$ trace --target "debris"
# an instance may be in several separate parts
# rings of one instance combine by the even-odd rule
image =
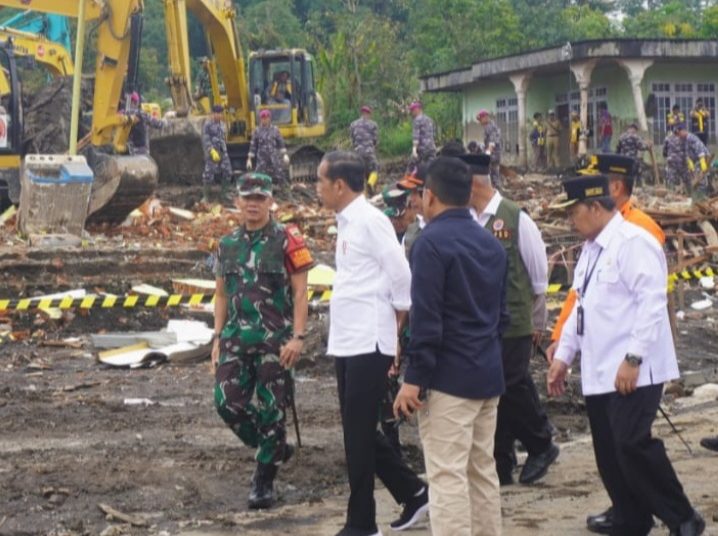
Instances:
[[[165,331],[154,331],[152,332],[118,332],[95,334],[90,336],[91,341],[95,348],[102,349],[120,348],[124,346],[136,345],[139,343],[145,343],[147,347],[157,348],[171,345],[177,343],[176,334]]]
[[[84,389],[88,389],[99,385],[103,382],[97,381],[92,382],[85,382],[78,384],[72,385],[68,385],[64,386],[61,390],[63,392],[71,392]]]
[[[159,296],[165,297],[169,295],[166,291],[160,288],[145,284],[140,284],[132,287],[132,292],[136,294]]]
[[[692,303],[691,304],[691,308],[697,311],[703,311],[708,309],[712,307],[712,300],[708,299],[702,299],[704,300],[699,300]]]
[[[4,211],[0,216],[0,225],[3,225],[13,218],[13,216],[15,216],[17,212],[17,207],[14,205],[12,205]]]
[[[172,284],[174,292],[185,295],[198,294],[214,294],[216,287],[216,280],[192,279],[173,279]]]
[[[195,214],[188,210],[182,209],[175,207],[170,207],[169,210],[170,214],[182,220],[191,221],[195,219]]]
[[[126,398],[123,400],[123,404],[129,406],[134,406],[138,405],[149,406],[154,405],[157,403],[147,398]]]
[[[116,520],[125,522],[137,527],[144,527],[148,526],[148,522],[139,517],[121,512],[104,503],[98,503],[98,507],[106,514],[108,520]]]
[[[79,349],[83,348],[83,342],[78,338],[66,338],[68,339],[56,340],[48,340],[40,341],[39,346],[50,347],[71,348],[75,349]]]
[[[109,525],[100,532],[99,536],[121,536],[127,533],[125,527],[120,525]]]
[[[700,286],[704,289],[707,290],[711,290],[715,289],[715,282],[714,277],[710,277],[706,276],[699,279]]]

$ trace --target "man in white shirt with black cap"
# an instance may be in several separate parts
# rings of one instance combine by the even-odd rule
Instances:
[[[391,527],[395,530],[405,530],[428,513],[428,490],[426,484],[409,469],[388,441],[377,429],[381,404],[386,391],[387,375],[396,355],[399,322],[411,306],[410,290],[411,276],[408,262],[388,218],[369,203],[363,195],[367,173],[364,161],[357,153],[336,151],[325,155],[318,169],[317,191],[322,204],[337,213],[336,274],[330,306],[330,327],[327,353],[335,358],[336,370],[350,490],[346,524],[337,536],[381,536],[375,520],[374,479],[375,473],[404,510]]]
[[[671,536],[698,536],[705,530],[705,522],[686,496],[660,439],[651,436],[651,427],[659,407],[664,382],[680,377],[666,305],[667,264],[664,253],[656,240],[645,230],[624,220],[610,197],[607,177],[602,175],[575,177],[564,182],[568,200],[562,205],[568,208],[568,217],[575,231],[586,239],[575,272],[573,287],[579,298],[563,330],[548,375],[549,395],[558,396],[564,393],[568,369],[579,352],[581,356],[581,378],[591,430],[597,467],[612,502],[614,519],[611,535],[645,536],[652,530],[654,514],[669,527]]]

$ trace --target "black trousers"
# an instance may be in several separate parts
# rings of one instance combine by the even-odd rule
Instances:
[[[350,491],[346,523],[347,527],[376,531],[374,491],[374,479],[375,473],[389,491],[398,504],[405,503],[426,485],[405,464],[388,441],[377,429],[382,399],[385,395],[387,374],[394,357],[375,353],[335,359],[339,398]]]
[[[703,144],[707,146],[708,140],[707,132],[704,132],[700,133],[696,133],[696,135],[703,143]]]
[[[612,393],[585,397],[593,441],[595,456],[600,475],[613,504],[615,525],[613,534],[621,536],[641,536],[649,533],[653,525],[653,514],[670,528],[674,528],[691,517],[693,510],[668,458],[662,440],[652,437],[651,429],[662,395],[662,384],[639,388],[628,396]]]
[[[506,392],[501,396],[498,407],[494,454],[499,474],[509,474],[513,468],[514,460],[514,442],[517,438],[526,448],[529,455],[537,455],[543,453],[550,447],[552,440],[551,427],[546,414],[540,403],[539,396],[529,370],[529,365],[532,349],[532,336],[505,338],[502,343],[502,355]]]

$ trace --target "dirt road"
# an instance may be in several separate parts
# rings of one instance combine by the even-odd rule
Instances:
[[[246,512],[247,484],[254,466],[253,453],[241,446],[216,415],[211,401],[212,380],[204,363],[184,367],[168,365],[146,370],[114,370],[99,368],[88,349],[44,348],[28,342],[5,344],[0,363],[0,535],[43,534],[62,535],[159,534],[254,534],[333,535],[341,527],[346,497],[342,441],[338,421],[335,386],[331,361],[323,357],[298,372],[298,399],[304,445],[296,459],[280,472],[278,488],[281,499],[278,508],[266,513]],[[601,510],[608,503],[598,480],[578,397],[569,401],[554,401],[548,407],[560,432],[563,452],[557,465],[540,485],[508,487],[502,497],[507,535],[582,534],[585,514]],[[718,432],[718,404],[713,399],[697,409],[688,409],[674,416],[696,451],[692,458],[660,420],[655,430],[665,439],[688,493],[709,520],[718,509],[718,457],[696,446],[700,437]],[[398,510],[384,490],[378,492],[380,521],[385,531]],[[98,505],[105,504],[129,516],[136,526],[106,518]],[[415,428],[406,427],[402,432],[408,446],[417,445]],[[69,332],[87,332],[89,319],[76,319]],[[422,470],[417,448],[408,451],[416,469]],[[128,325],[154,327],[149,316]],[[149,399],[149,404],[129,405],[130,399]],[[711,522],[709,533],[718,535],[718,524]],[[410,534],[429,534],[420,530]],[[655,534],[668,532],[657,528]]]

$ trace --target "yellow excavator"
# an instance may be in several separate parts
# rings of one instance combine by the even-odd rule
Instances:
[[[233,170],[237,173],[244,170],[251,136],[261,110],[270,109],[273,121],[290,145],[290,180],[313,180],[322,152],[312,145],[292,147],[292,140],[320,137],[326,132],[322,99],[315,87],[314,60],[306,50],[290,49],[251,52],[249,56],[249,68],[247,72],[236,23],[236,11],[230,0],[164,0],[169,69],[168,83],[177,119],[170,119],[168,128],[152,133],[151,154],[158,164],[162,180],[195,184],[202,172],[203,158],[200,137],[208,106],[201,106],[199,100],[209,99],[210,105],[223,104],[228,128],[228,148]],[[188,16],[190,12],[204,30],[209,55],[201,68],[206,69],[209,81],[208,96],[193,93],[189,47]]]
[[[94,173],[94,179],[89,209],[90,219],[96,221],[118,222],[123,220],[129,212],[144,202],[155,190],[158,180],[157,166],[150,157],[142,155],[127,156],[127,141],[132,125],[131,119],[120,111],[120,103],[128,101],[126,80],[136,79],[142,26],[143,0],[85,0],[85,19],[93,22],[96,34],[96,57],[91,126],[87,138],[89,142],[83,153]],[[5,137],[0,136],[0,182],[5,181],[9,186],[9,196],[14,203],[19,197],[19,180],[21,160],[24,155],[23,138],[23,115],[21,95],[21,83],[15,63],[17,41],[0,38],[0,64],[8,83],[8,92],[0,93],[0,119],[5,119]],[[0,8],[31,9],[38,12],[77,18],[80,12],[80,1],[71,0],[0,0]]]
[[[12,44],[15,57],[31,57],[38,63],[42,64],[53,77],[62,76],[72,76],[74,72],[73,61],[69,51],[62,45],[48,39],[41,35],[6,27],[0,25],[0,41]],[[7,95],[11,90],[11,85],[4,73],[0,69],[0,95]]]

